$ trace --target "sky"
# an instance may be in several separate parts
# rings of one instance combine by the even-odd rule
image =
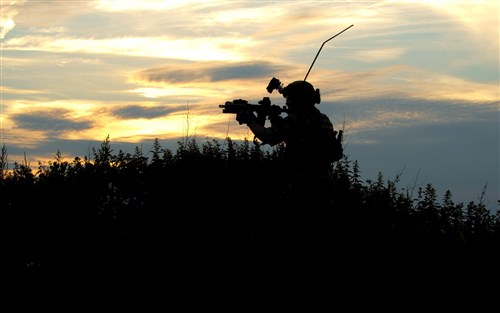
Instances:
[[[496,211],[500,197],[499,131],[499,2],[495,0],[341,1],[155,1],[151,0],[17,1],[1,1],[0,35],[1,55],[0,145],[7,147],[9,163],[26,161],[34,168],[53,160],[58,151],[66,162],[87,155],[108,136],[113,150],[133,153],[136,146],[148,154],[155,139],[165,148],[175,151],[179,138],[194,138],[201,144],[207,140],[229,138],[238,140],[254,138],[247,127],[236,122],[233,114],[223,114],[219,105],[237,98],[254,103],[268,96],[273,104],[284,105],[284,98],[277,92],[270,94],[264,89],[274,76],[285,84],[304,78],[322,44],[335,34],[352,25],[347,31],[324,44],[307,78],[321,93],[322,102],[316,106],[331,119],[335,129],[343,129],[345,153],[349,159],[358,161],[362,180],[376,180],[380,172],[386,180],[398,180],[398,188],[416,197],[418,188],[433,184],[440,201],[448,189],[456,203],[478,202],[484,190],[483,202]]]

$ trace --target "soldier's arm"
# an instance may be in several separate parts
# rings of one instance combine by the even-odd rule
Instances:
[[[264,144],[268,144],[272,146],[277,144],[284,140],[276,129],[272,127],[266,127],[260,124],[254,119],[250,119],[247,123],[248,126],[257,139],[259,139]]]

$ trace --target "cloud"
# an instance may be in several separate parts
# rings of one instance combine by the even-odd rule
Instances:
[[[65,33],[69,32],[69,29],[67,27],[63,26],[51,26],[47,27],[32,27],[30,28],[30,32],[35,33],[50,34],[54,34]]]
[[[11,19],[4,19],[3,17],[0,21],[0,39],[4,39],[7,33],[12,30],[15,26],[15,22]]]
[[[91,127],[92,123],[89,121],[76,121],[69,117],[64,117],[71,112],[70,111],[60,110],[56,110],[52,111],[38,111],[27,113],[14,114],[10,116],[16,127],[36,131],[40,131],[59,132],[69,130],[83,130]]]
[[[436,72],[432,69],[420,68],[410,65],[389,65],[383,67],[369,68],[357,71],[339,71],[318,69],[311,75],[315,81],[314,85],[321,90],[324,100],[337,100],[379,98],[399,98],[408,97],[414,99],[425,99],[435,101],[443,100],[452,101],[463,101],[473,106],[498,100],[498,82],[479,82],[452,74]]]
[[[28,89],[11,88],[6,86],[0,86],[0,92],[3,96],[8,95],[17,95],[15,96],[22,95],[36,95],[40,94],[40,91]],[[3,99],[9,98],[7,97],[3,97]]]
[[[31,0],[29,1],[22,1],[23,5],[19,9],[19,13],[16,19],[23,28],[23,31],[28,30],[38,32],[44,32],[51,29],[56,33],[66,30],[78,31],[70,26],[77,26],[72,21],[88,14],[95,13],[95,9],[93,7],[93,0],[85,1],[52,0],[48,1],[42,1]],[[91,27],[85,27],[81,29],[86,30]],[[72,25],[67,27],[63,26],[65,24]],[[6,2],[7,1],[3,1],[2,4]]]
[[[151,119],[161,117],[173,113],[185,110],[185,107],[149,107],[137,105],[130,105],[125,107],[112,110],[112,114],[120,118],[127,119],[132,118],[137,119],[135,118],[140,118]]]
[[[183,64],[173,64],[141,71],[135,76],[140,79],[149,82],[183,83],[196,81],[211,82],[215,82],[239,79],[250,79],[258,77],[269,77],[278,71],[285,69],[284,66],[275,64],[268,62],[240,62],[236,63],[218,62],[207,62],[209,63]]]
[[[86,38],[59,37],[28,35],[30,36],[18,37],[5,41],[3,48],[6,50],[29,51],[40,51],[72,53],[110,54],[134,56],[142,56],[162,58],[171,58],[183,60],[197,60],[201,61],[224,60],[239,60],[244,59],[244,49],[252,49],[252,42],[246,38],[200,38],[200,40],[180,39],[176,39],[168,37],[133,37],[100,39]],[[230,46],[237,47],[230,50],[225,47]]]
[[[13,0],[6,3],[2,2],[1,7],[0,28],[0,40],[3,40],[10,31],[13,30],[16,24],[14,19],[19,13],[19,9],[25,1],[23,0],[19,1]]]
[[[157,11],[172,10],[177,9],[181,7],[188,6],[197,5],[204,2],[210,2],[210,0],[142,0],[129,0],[125,1],[121,0],[97,0],[95,7],[100,10],[113,12],[134,11],[134,12],[141,11]]]
[[[358,60],[362,62],[376,62],[392,60],[400,58],[407,50],[404,48],[393,47],[391,48],[375,49],[371,49],[358,51],[351,55],[351,57]]]
[[[384,139],[375,135],[382,130],[399,134],[401,129],[406,129],[419,125],[424,128],[434,125],[448,125],[462,123],[476,123],[480,125],[486,120],[490,120],[492,116],[497,117],[499,113],[498,109],[499,101],[479,103],[463,101],[430,100],[422,99],[380,97],[368,99],[355,99],[322,102],[318,107],[331,118],[335,128],[341,128],[345,126],[347,132],[355,142],[373,142]],[[431,140],[432,136],[425,139]]]

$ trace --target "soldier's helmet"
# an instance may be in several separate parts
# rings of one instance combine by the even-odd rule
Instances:
[[[312,105],[319,104],[321,100],[319,89],[314,89],[313,85],[306,81],[296,81],[291,83],[284,88],[282,93],[284,97],[288,99],[292,99],[294,103],[298,103],[306,105]]]

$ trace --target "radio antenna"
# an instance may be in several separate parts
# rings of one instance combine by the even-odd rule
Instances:
[[[350,26],[346,28],[340,32],[323,42],[314,59],[304,79],[305,82],[307,78],[318,56],[325,43],[331,40],[347,30],[353,26],[355,25],[350,25]]]

